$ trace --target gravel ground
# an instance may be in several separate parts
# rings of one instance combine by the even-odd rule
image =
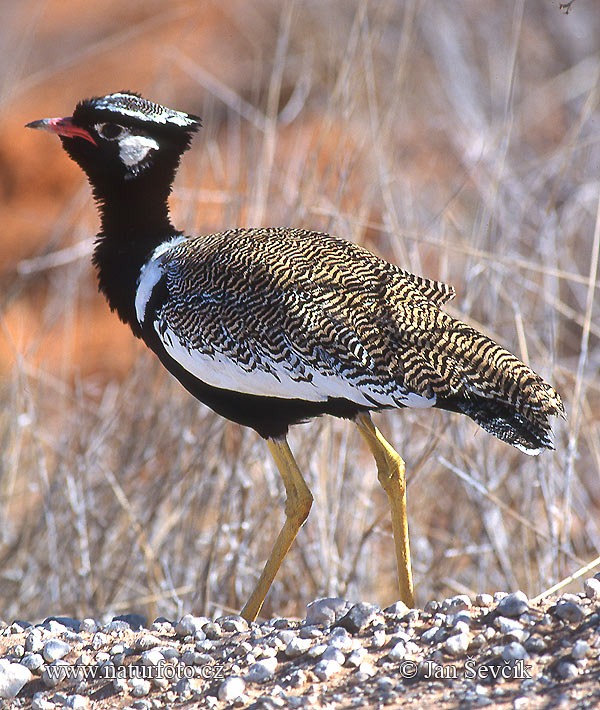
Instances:
[[[39,624],[18,621],[0,626],[0,699],[0,708],[31,708],[41,710],[60,708],[132,708],[150,710],[166,707],[204,708],[345,708],[358,707],[461,708],[490,706],[511,708],[596,707],[600,701],[600,578],[590,578],[584,582],[584,591],[531,603],[522,592],[478,595],[474,600],[462,595],[427,604],[424,610],[406,608],[401,602],[387,608],[335,598],[319,599],[308,605],[304,620],[278,618],[251,625],[237,615],[211,619],[187,615],[175,622],[160,618],[149,625],[146,618],[133,614],[116,617],[106,625],[92,619],[50,618]]]

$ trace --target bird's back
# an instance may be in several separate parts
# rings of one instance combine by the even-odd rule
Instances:
[[[530,453],[552,446],[549,416],[563,412],[558,394],[526,365],[487,337],[441,310],[440,306],[453,296],[453,288],[409,273],[354,244],[326,234],[288,229],[238,229],[203,237],[181,240],[159,256],[164,295],[155,312],[155,326],[171,356],[209,385],[255,395],[320,402],[338,398],[372,409],[403,406],[434,406],[465,413],[494,435]]]

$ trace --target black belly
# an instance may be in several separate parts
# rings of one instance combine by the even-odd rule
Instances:
[[[264,438],[279,438],[285,436],[290,425],[299,423],[311,418],[325,414],[348,419],[354,418],[359,412],[375,408],[360,405],[342,398],[330,398],[326,401],[318,402],[255,395],[217,388],[207,384],[195,377],[168,354],[154,330],[152,327],[144,329],[143,338],[146,344],[158,357],[167,370],[197,399],[225,418],[255,430]]]

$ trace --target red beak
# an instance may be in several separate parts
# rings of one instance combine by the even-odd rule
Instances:
[[[88,131],[81,127],[75,125],[69,116],[64,118],[50,118],[37,120],[26,124],[26,127],[37,129],[42,129],[62,136],[71,138],[80,137],[85,139],[96,145],[96,141]]]

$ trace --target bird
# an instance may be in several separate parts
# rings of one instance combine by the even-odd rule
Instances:
[[[438,408],[466,415],[490,434],[532,456],[553,447],[552,417],[564,414],[564,405],[555,389],[509,351],[469,325],[449,315],[442,307],[456,294],[452,286],[414,274],[379,257],[359,245],[330,234],[293,227],[238,227],[206,236],[190,236],[172,226],[167,202],[180,160],[201,125],[200,117],[152,102],[136,92],[122,91],[79,101],[70,117],[34,120],[26,126],[58,135],[66,152],[86,173],[101,221],[92,257],[100,289],[109,305],[191,395],[227,419],[255,430],[267,443],[286,489],[285,520],[264,568],[240,615],[255,621],[284,558],[309,513],[313,497],[287,443],[288,427],[325,414],[354,421],[372,454],[390,506],[401,601],[413,608],[414,597],[408,528],[404,461],[373,423],[371,412],[409,407]]]

